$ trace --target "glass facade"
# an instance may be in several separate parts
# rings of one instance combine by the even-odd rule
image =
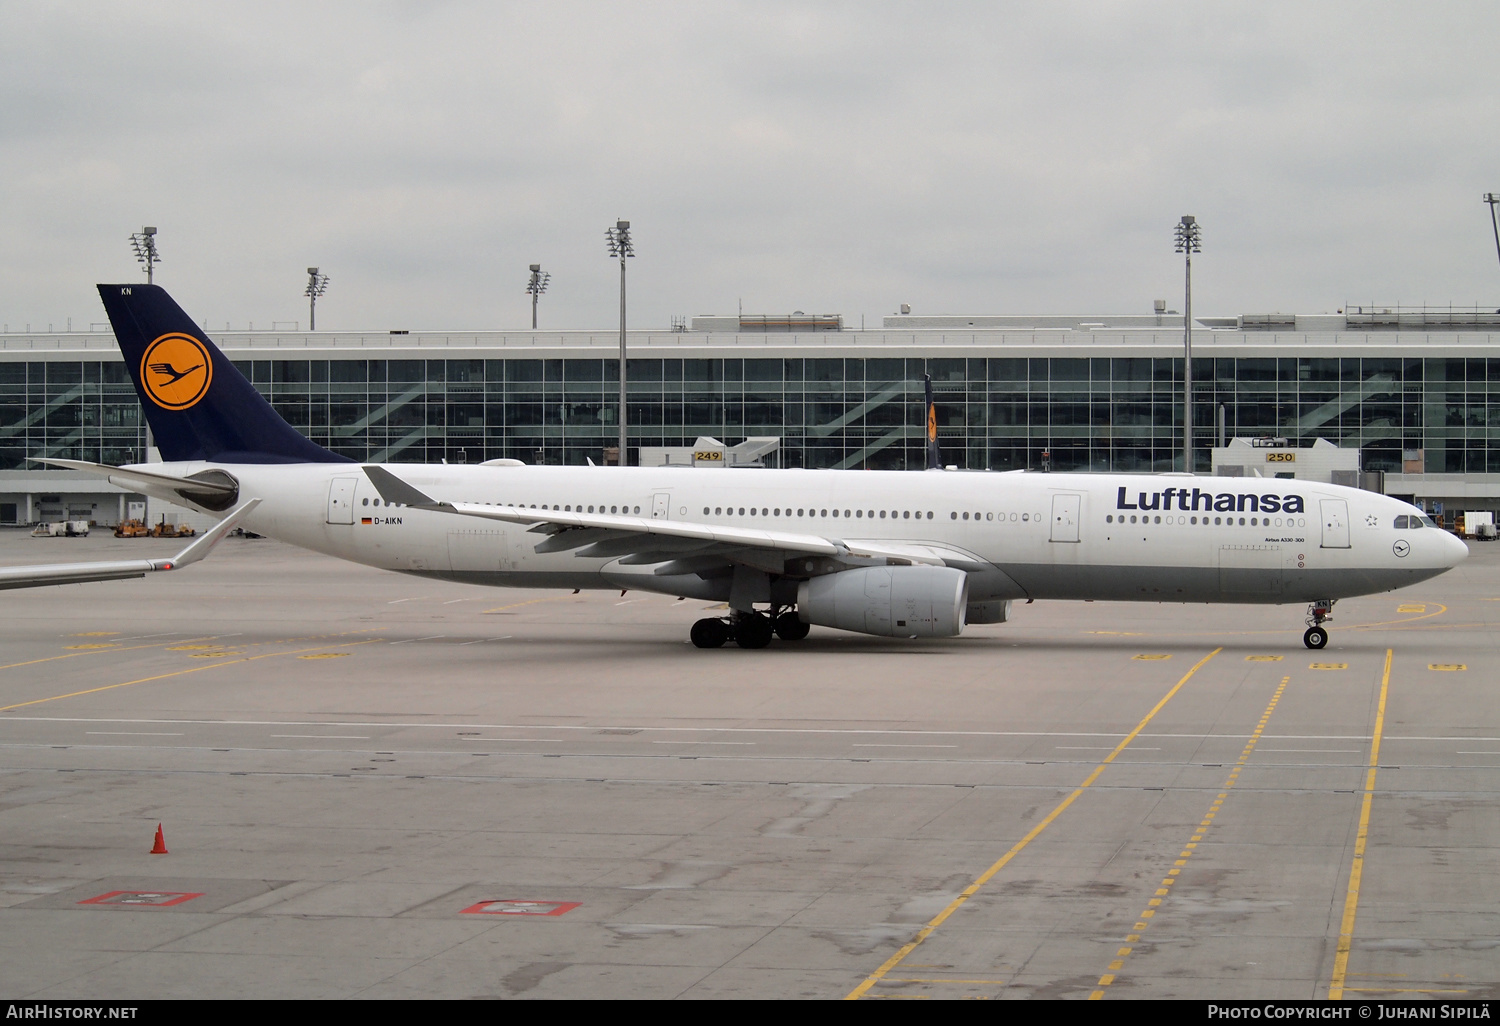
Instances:
[[[923,372],[932,374],[944,462],[974,469],[1040,468],[1044,449],[1057,470],[1170,471],[1179,457],[1182,360],[1162,355],[1039,355],[1006,345],[1004,355],[913,358],[887,342],[864,356],[657,356],[649,349],[629,362],[628,416],[632,443],[651,446],[688,446],[701,434],[732,442],[751,435],[782,435],[781,466],[906,469],[924,465]],[[234,362],[289,422],[318,443],[356,460],[382,462],[477,462],[500,457],[580,465],[616,441],[617,361],[586,354],[521,358],[480,348],[471,359],[431,346],[429,352],[300,359],[239,359]],[[1419,449],[1427,472],[1500,472],[1500,359],[1462,356],[1227,356],[1194,355],[1195,421],[1199,472],[1206,472],[1222,405],[1228,436],[1277,435],[1362,448],[1365,470],[1398,471]],[[56,353],[20,359],[0,360],[0,469],[26,468],[26,456],[56,456],[117,464],[142,460],[146,440],[137,400],[121,362]]]

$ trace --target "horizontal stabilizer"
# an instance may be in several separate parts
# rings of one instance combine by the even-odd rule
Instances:
[[[143,470],[136,467],[126,468],[69,459],[45,457],[27,457],[34,461],[54,466],[97,474],[110,479],[115,483],[126,485],[139,483],[164,485],[176,489],[185,488],[195,492],[232,496],[238,491],[236,485],[219,481],[188,479],[179,476]]]

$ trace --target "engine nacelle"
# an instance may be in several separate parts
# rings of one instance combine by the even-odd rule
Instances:
[[[1011,600],[990,600],[979,602],[972,602],[968,604],[965,617],[966,625],[981,624],[994,624],[1008,622],[1012,605]]]
[[[910,638],[958,636],[965,625],[968,584],[966,573],[951,567],[919,566],[890,566],[847,570],[801,582],[798,589],[798,616],[803,622],[873,635]]]

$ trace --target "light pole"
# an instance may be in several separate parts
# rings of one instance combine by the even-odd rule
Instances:
[[[550,281],[550,274],[541,270],[540,264],[529,264],[530,276],[526,291],[532,298],[532,326],[534,331],[538,326],[538,297],[545,292]]]
[[[635,256],[629,221],[618,220],[616,226],[605,231],[609,255],[620,260],[620,330],[619,353],[619,450],[617,466],[626,466],[628,462],[627,450],[626,343],[626,259]]]
[[[309,331],[315,331],[315,307],[317,299],[325,294],[330,278],[326,274],[321,274],[318,267],[308,267],[307,271],[309,278],[304,294],[309,298]]]
[[[1496,218],[1496,206],[1500,201],[1500,194],[1490,193],[1486,193],[1483,198],[1485,203],[1489,205],[1492,217],[1492,229],[1494,230],[1497,248],[1497,256],[1500,256],[1500,222]]]
[[[129,236],[138,261],[145,266],[148,284],[153,284],[153,272],[154,264],[160,262],[160,257],[154,241],[157,231],[157,227],[147,226],[140,231]]]
[[[1201,252],[1200,237],[1200,228],[1193,215],[1183,215],[1175,230],[1175,251],[1185,255],[1184,350],[1183,454],[1184,458],[1183,471],[1192,474],[1192,378],[1191,345],[1191,254]]]

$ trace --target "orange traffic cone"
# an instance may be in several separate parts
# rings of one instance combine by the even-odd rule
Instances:
[[[168,850],[165,844],[162,826],[159,822],[156,833],[153,847],[150,854],[169,854]]]

